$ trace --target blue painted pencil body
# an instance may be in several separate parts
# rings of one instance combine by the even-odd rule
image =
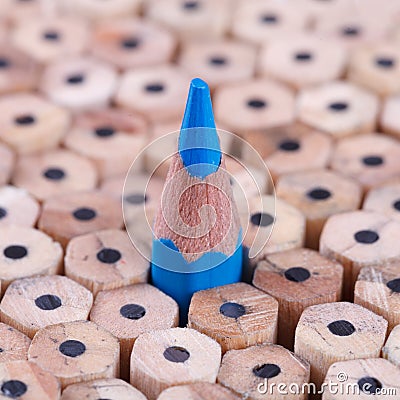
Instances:
[[[161,290],[175,299],[179,305],[181,325],[186,324],[188,309],[192,295],[197,291],[240,281],[242,269],[242,233],[239,225],[239,229],[235,231],[237,237],[233,238],[234,242],[229,254],[213,249],[198,255],[194,261],[187,261],[173,240],[167,237],[154,237],[153,242],[151,271],[153,284]],[[214,120],[210,95],[207,84],[199,79],[194,79],[191,83],[187,104],[179,138],[178,149],[180,158],[188,177],[196,178],[200,183],[206,179],[210,181],[219,170],[222,154]],[[179,215],[180,210],[176,209],[176,214]]]

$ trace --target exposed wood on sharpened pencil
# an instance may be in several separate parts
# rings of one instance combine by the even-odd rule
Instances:
[[[398,367],[400,367],[400,348],[398,344],[400,339],[400,325],[393,328],[382,350],[382,356]]]
[[[2,351],[0,353],[0,364],[6,362],[21,360],[27,360],[28,355],[28,351],[31,341],[27,336],[10,326],[4,323],[0,323],[0,347]]]

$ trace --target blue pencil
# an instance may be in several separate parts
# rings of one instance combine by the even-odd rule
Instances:
[[[225,169],[224,159],[215,125],[210,94],[208,86],[203,80],[196,78],[191,83],[178,143],[178,151],[173,157],[164,188],[161,204],[155,219],[151,271],[153,284],[161,290],[175,299],[179,305],[181,326],[186,324],[189,305],[193,292],[240,281],[242,269],[242,232],[238,213],[233,197],[229,176]]]

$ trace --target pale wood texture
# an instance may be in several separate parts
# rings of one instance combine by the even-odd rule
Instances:
[[[46,94],[51,101],[74,111],[78,111],[94,109],[108,104],[117,86],[117,74],[114,67],[106,63],[87,57],[80,56],[76,56],[65,59],[59,59],[48,65],[44,71],[40,85],[41,90]]]
[[[233,83],[251,78],[254,72],[256,59],[256,49],[251,46],[237,42],[225,40],[217,40],[210,42],[199,42],[189,43],[184,46],[179,58],[179,64],[189,72],[192,77],[200,76],[207,82],[211,89],[229,83]]]
[[[400,338],[400,324],[399,326],[394,327],[391,332],[382,350],[382,356],[398,367],[400,367],[400,346],[398,345]]]
[[[73,279],[92,291],[94,295],[103,290],[114,289],[136,283],[146,282],[148,277],[149,267],[150,247],[145,259],[133,246],[127,234],[123,231],[110,229],[108,230],[98,231],[72,239],[67,247],[65,259],[65,271],[67,276]]]
[[[27,360],[28,356],[28,350],[31,342],[30,338],[25,335],[12,327],[4,323],[0,323],[0,347],[2,351],[0,353],[0,364],[2,363],[20,360]]]
[[[121,69],[134,68],[155,65],[170,61],[176,46],[176,41],[174,37],[168,30],[164,29],[160,26],[148,21],[125,17],[120,19],[106,21],[96,27],[93,33],[92,46],[92,53],[100,59],[111,63]]]
[[[400,234],[400,223],[396,221],[391,220],[382,214],[369,211],[355,211],[335,215],[330,217],[327,221],[322,232],[320,242],[320,250],[321,254],[329,258],[336,260],[344,266],[344,295],[346,299],[352,298],[353,290],[358,275],[361,268],[365,266],[384,265],[396,260],[400,260],[400,250],[395,243],[396,239]]]
[[[388,334],[393,328],[400,323],[400,262],[392,264],[383,266],[374,266],[362,268],[355,286],[354,295],[354,302],[361,305],[382,316],[388,321]]]
[[[244,230],[248,227],[245,233],[244,244],[247,248],[250,248],[250,263],[253,268],[259,260],[262,260],[268,254],[295,248],[303,247],[305,238],[305,218],[301,212],[296,208],[284,201],[269,194],[268,196],[256,197],[249,199],[249,210],[250,214],[242,215],[242,225]]]
[[[233,14],[232,23],[232,32],[236,38],[258,45],[273,43],[274,40],[282,36],[301,31],[308,25],[309,19],[309,14],[303,6],[296,4],[299,2],[283,3],[272,1],[250,1],[240,0]]]
[[[385,319],[356,304],[344,302],[336,302],[311,306],[306,309],[301,316],[295,334],[295,353],[309,362],[311,366],[311,381],[320,387],[329,368],[334,362],[356,359],[374,358],[379,357],[385,338],[388,324]]]
[[[44,276],[46,277],[29,278],[16,280],[8,287],[0,304],[0,312],[1,320],[17,329],[32,338],[38,330],[49,325],[65,322],[69,322],[87,319],[93,302],[93,296],[91,292],[82,286],[64,276]]]
[[[388,43],[382,42],[370,46],[359,48],[352,53],[350,60],[348,75],[348,79],[365,88],[374,92],[382,96],[386,96],[398,93],[400,89],[399,79],[400,77],[400,66],[396,61],[400,56],[400,51],[396,45]]]
[[[12,362],[0,363],[0,380],[2,384],[0,392],[0,398],[19,398],[25,400],[60,400],[60,385],[57,379],[49,372],[42,369],[35,364],[27,361],[14,361]]]
[[[156,288],[147,284],[137,284],[118,289],[99,292],[90,314],[90,320],[109,331],[119,339],[121,348],[121,377],[126,380],[129,380],[130,364],[130,357],[134,343],[138,336],[145,332],[176,327],[179,323],[179,311],[178,306],[174,300],[160,291]]]
[[[65,323],[49,326],[38,331],[32,341],[28,354],[28,359],[36,364],[46,371],[53,373],[60,381],[63,388],[71,384],[96,379],[111,378],[118,377],[119,373],[119,356],[120,352],[118,339],[108,332],[94,323],[89,321],[77,321],[75,322]],[[61,352],[64,343],[69,344],[65,353],[71,355],[65,355]],[[75,348],[72,345],[78,344],[79,353],[74,353]]]
[[[0,213],[2,216],[0,219],[0,227],[15,225],[25,227],[32,227],[35,225],[40,213],[40,207],[38,203],[26,190],[10,186],[4,186],[0,188],[0,207],[3,211]]]
[[[73,192],[94,190],[97,184],[97,172],[93,164],[87,159],[67,150],[56,150],[36,155],[25,156],[17,161],[12,180],[14,185],[25,189],[40,201],[46,200],[52,196],[66,194]]]
[[[148,332],[139,336],[134,345],[131,358],[131,383],[145,394],[149,400],[155,400],[163,390],[171,386],[193,383],[200,381],[215,383],[221,359],[221,349],[219,344],[212,339],[192,329],[186,328],[171,328],[171,329]],[[174,350],[178,353],[175,359],[180,361],[169,361],[168,356],[165,352],[170,350],[174,356]]]
[[[64,139],[63,143],[67,148],[91,160],[98,170],[99,176],[102,180],[111,177],[118,175],[126,175],[132,163],[135,159],[139,152],[145,145],[147,141],[146,133],[147,127],[147,123],[142,117],[131,112],[120,110],[108,109],[86,113],[79,116],[75,119],[73,126]]]
[[[231,350],[224,355],[219,373],[217,379],[219,383],[229,388],[243,398],[251,400],[259,400],[267,398],[275,400],[282,399],[282,394],[279,394],[277,387],[268,389],[267,394],[261,392],[266,389],[259,385],[265,384],[266,378],[269,385],[281,383],[286,385],[295,384],[301,386],[309,381],[310,368],[307,362],[296,356],[288,350],[280,346],[271,344],[254,346],[241,350]],[[292,400],[306,400],[306,395],[288,394],[283,397]]]
[[[400,182],[392,182],[372,189],[367,193],[363,203],[363,209],[365,210],[374,211],[382,213],[386,215],[390,218],[396,220],[400,222]]]
[[[1,98],[0,105],[2,112],[0,116],[0,124],[2,127],[0,134],[0,139],[14,149],[18,154],[23,155],[29,154],[41,151],[45,151],[55,147],[59,144],[69,125],[70,119],[68,112],[64,109],[59,107],[36,95],[25,93],[7,95]]]
[[[356,134],[370,132],[375,129],[378,110],[378,101],[376,97],[367,91],[356,86],[351,83],[339,81],[334,81],[312,88],[308,88],[301,91],[298,98],[298,117],[302,122],[327,133],[336,139]]]
[[[128,14],[137,13],[143,0],[114,0],[111,2],[99,2],[91,0],[60,0],[62,10],[74,17],[79,16],[100,22],[101,21],[110,18],[115,18],[124,16]]]
[[[214,99],[215,115],[218,122],[222,124],[229,130],[246,138],[246,133],[256,130],[271,128],[291,123],[294,119],[294,111],[295,103],[293,93],[287,88],[281,84],[268,79],[258,79],[226,85],[220,88],[216,91]]]
[[[201,291],[194,294],[191,300],[188,318],[189,322],[188,326],[197,330],[215,339],[221,346],[223,352],[234,349],[242,349],[256,344],[276,342],[277,334],[278,308],[278,302],[270,296],[245,283],[238,283]],[[230,309],[224,310],[224,305]]]
[[[332,151],[332,141],[329,136],[316,130],[299,123],[293,124],[263,131],[256,131],[246,134],[246,141],[256,149],[259,154],[263,157],[275,182],[283,174],[313,169],[323,168],[328,165]],[[243,152],[242,158],[248,165],[254,163],[254,156],[247,146]]]
[[[297,33],[279,38],[264,46],[259,58],[259,71],[262,75],[274,78],[287,84],[296,90],[306,87],[313,86],[340,78],[344,72],[347,60],[347,55],[345,49],[339,44],[331,40],[322,41],[319,37],[308,34],[301,34]]]
[[[355,2],[346,2],[349,4],[344,9],[324,14],[316,20],[315,29],[319,39],[324,43],[327,39],[336,42],[350,52],[355,51],[360,48],[372,45],[381,40],[386,38],[391,28],[389,24],[381,24],[382,20],[378,17],[376,12],[372,12],[368,4],[361,5]]]
[[[400,170],[400,165],[398,161],[400,157],[400,145],[397,141],[390,137],[379,134],[367,134],[345,139],[340,141],[334,151],[331,163],[331,167],[335,170],[343,174],[358,180],[363,186],[367,190],[399,176]]]
[[[30,56],[38,62],[43,63],[48,63],[59,58],[80,54],[88,47],[89,41],[89,30],[86,22],[77,18],[59,17],[52,17],[45,17],[23,21],[23,23],[19,23],[11,36],[11,42],[17,48]]]
[[[400,123],[398,119],[398,116],[400,112],[400,97],[397,95],[393,95],[395,96],[387,97],[383,104],[383,109],[381,114],[380,125],[383,131],[384,132],[393,136],[396,138],[400,138]]]
[[[229,0],[224,0],[216,2],[212,0],[201,0],[197,2],[197,5],[188,7],[179,0],[150,0],[145,2],[145,13],[148,18],[170,29],[176,33],[182,41],[201,39],[214,39],[221,36],[227,31],[228,27],[230,12],[230,4]]]
[[[0,71],[0,94],[34,89],[37,85],[39,76],[39,66],[34,60],[24,53],[19,51],[13,47],[7,45],[3,39],[0,47],[1,56],[9,63],[9,68],[2,68]]]
[[[237,400],[241,399],[232,392],[218,384],[202,382],[192,384],[177,386],[169,388],[163,391],[157,399],[158,400],[174,400],[178,399],[193,400],[207,400],[211,399],[216,400]]]
[[[0,184],[2,185],[7,184],[9,180],[13,169],[15,158],[14,154],[9,147],[3,144],[0,144]]]
[[[71,193],[61,196],[53,197],[45,201],[38,224],[39,228],[57,240],[65,247],[73,237],[104,229],[117,229],[122,227],[123,221],[120,202],[104,194],[95,191],[93,192],[87,192]]]
[[[279,304],[278,331],[278,343],[289,349],[293,349],[295,330],[301,315],[305,308],[312,305],[340,301],[341,297],[343,274],[343,266],[322,256],[317,252],[309,249],[301,248],[266,255],[265,260],[258,263],[253,280],[253,285],[277,299]]]
[[[0,228],[0,277],[3,291],[13,281],[20,278],[41,275],[54,275],[62,272],[62,262],[63,252],[59,243],[52,240],[48,235],[38,230],[31,228],[12,226]]]
[[[371,358],[367,359],[353,360],[335,363],[329,368],[325,382],[329,385],[329,382],[336,384],[339,389],[337,393],[333,393],[326,389],[322,397],[323,400],[340,400],[355,399],[366,400],[372,397],[377,399],[398,398],[400,391],[400,370],[386,360],[379,358]],[[346,382],[341,382],[340,376],[347,376]],[[350,389],[348,393],[344,390],[340,390],[341,387]],[[388,394],[390,389],[392,394]]]
[[[158,66],[145,67],[128,70],[122,75],[118,89],[114,97],[115,101],[118,105],[137,112],[141,114],[152,122],[157,121],[162,121],[173,120],[181,117],[183,113],[187,89],[187,83],[189,79],[189,75],[180,67],[169,65],[162,65]]]
[[[79,399],[92,400],[106,399],[111,400],[146,400],[146,397],[136,389],[121,379],[110,378],[108,379],[104,379],[74,384],[67,387],[62,393],[61,400],[75,400]]]
[[[357,210],[361,202],[362,194],[361,186],[354,180],[330,171],[321,170],[316,170],[300,172],[295,172],[281,176],[276,187],[276,193],[278,197],[286,201],[301,211],[306,218],[306,246],[310,248],[318,250],[319,246],[319,241],[322,229],[326,221],[331,215],[338,214],[343,212]]]

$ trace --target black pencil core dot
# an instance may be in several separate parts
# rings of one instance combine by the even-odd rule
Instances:
[[[50,30],[43,33],[43,39],[50,41],[58,41],[60,38],[60,36],[58,32],[56,31],[52,31]]]
[[[261,99],[254,98],[247,101],[247,106],[251,108],[258,109],[262,109],[266,107],[267,107],[267,102]]]
[[[83,83],[85,79],[85,76],[82,74],[73,74],[75,75],[71,75],[66,78],[66,83],[73,85],[77,85]]]
[[[146,314],[146,310],[143,306],[136,304],[126,304],[120,308],[120,314],[124,317],[131,320],[136,320],[140,319]]]
[[[294,59],[297,61],[305,62],[310,61],[314,58],[313,57],[312,53],[304,51],[300,52],[298,52],[294,54]]]
[[[332,102],[334,103],[330,103],[328,107],[329,107],[330,110],[337,112],[346,111],[349,107],[348,103],[344,102]]]
[[[11,259],[18,260],[16,259],[21,259],[27,256],[28,252],[27,248],[24,246],[16,245],[12,245],[7,247],[6,247],[3,252],[4,256]]]
[[[18,380],[11,380],[4,382],[1,387],[1,392],[7,397],[16,399],[22,396],[26,393],[28,389],[27,385],[23,382]]]
[[[113,264],[117,262],[121,259],[121,253],[117,250],[110,248],[104,248],[97,253],[97,258],[100,262],[108,264]]]
[[[364,244],[370,244],[374,243],[379,240],[379,236],[375,231],[367,230],[363,230],[356,232],[354,235],[355,240],[359,243]]]
[[[168,347],[164,352],[163,354],[165,359],[166,359],[171,362],[180,363],[182,363],[189,359],[190,355],[190,354],[185,348],[176,346],[171,346],[173,347]]]
[[[323,188],[315,188],[307,192],[307,195],[310,199],[315,200],[325,200],[331,197],[332,193],[328,190]]]
[[[355,331],[355,328],[353,324],[345,320],[338,320],[331,323],[327,326],[331,333],[337,336],[348,336],[352,335]]]
[[[358,380],[358,386],[361,391],[368,394],[375,394],[380,389],[382,389],[382,383],[377,379],[373,377],[364,377]]]
[[[242,316],[246,313],[246,310],[244,306],[240,304],[231,302],[227,302],[223,304],[222,304],[220,308],[220,313],[226,317],[233,318],[237,319],[238,318]]]
[[[17,125],[30,125],[35,123],[35,117],[31,115],[27,114],[25,115],[21,115],[16,117],[15,120],[14,120]]]
[[[198,1],[184,1],[182,5],[183,9],[188,10],[196,10],[198,9],[200,5]]]
[[[253,225],[258,226],[266,227],[270,225],[274,222],[274,217],[271,215],[267,213],[256,213],[251,215],[250,220]]]
[[[160,83],[152,83],[154,84],[149,84],[145,86],[145,90],[148,92],[155,93],[159,93],[164,91],[165,89],[164,84]]]
[[[398,278],[390,281],[386,284],[388,288],[392,291],[396,293],[400,293],[400,278]]]
[[[281,369],[278,365],[274,364],[263,364],[253,368],[253,374],[259,378],[268,379],[275,377],[281,373]]]
[[[83,207],[75,210],[72,214],[76,220],[87,221],[91,220],[95,218],[97,214],[96,211],[90,208]]]
[[[95,132],[96,136],[103,138],[112,136],[115,134],[115,130],[112,127],[108,126],[102,126],[104,127],[100,127],[96,128],[94,132]]]
[[[287,151],[291,152],[296,151],[300,149],[300,143],[296,140],[292,140],[288,139],[290,140],[285,140],[280,143],[278,147],[279,149],[283,151]]]
[[[2,348],[0,348],[0,353],[3,353],[4,351],[4,349]]]
[[[275,24],[279,22],[279,20],[278,16],[274,14],[268,13],[269,14],[265,14],[260,17],[260,21],[263,23],[268,24]]]
[[[342,31],[341,30],[343,36],[358,36],[360,33],[360,28],[353,26],[347,26],[343,28]]]
[[[36,306],[42,310],[48,311],[50,310],[54,310],[60,307],[61,307],[62,303],[61,299],[58,296],[50,294],[46,294],[36,298],[35,301]]]
[[[309,279],[311,275],[309,271],[306,269],[302,267],[294,267],[288,269],[284,272],[285,278],[289,280],[289,281],[296,282],[298,283],[303,282]]]
[[[65,176],[66,175],[63,169],[57,168],[49,168],[43,172],[43,176],[48,179],[51,180],[62,180]]]
[[[134,37],[128,37],[130,38],[126,38],[122,39],[121,44],[121,45],[123,48],[128,50],[135,49],[140,45],[140,41],[138,38]]]
[[[400,200],[398,200],[393,203],[393,208],[398,211],[400,211]]]
[[[125,200],[129,203],[135,205],[137,205],[145,203],[147,200],[147,196],[144,194],[140,193],[136,193],[125,196]]]
[[[209,63],[212,65],[217,66],[223,66],[227,64],[228,62],[226,58],[219,56],[214,56],[209,59]]]
[[[384,161],[383,157],[379,156],[367,156],[362,158],[362,161],[365,166],[370,166],[374,167],[375,166],[379,166],[383,164],[384,162]]]
[[[75,340],[67,340],[62,343],[59,347],[59,351],[64,355],[73,358],[77,357],[85,353],[86,349],[86,348],[85,344],[79,341]]]
[[[5,69],[9,67],[11,63],[10,62],[7,58],[3,57],[0,57],[0,69]]]
[[[375,60],[375,64],[379,67],[386,69],[390,69],[394,67],[396,63],[396,60],[392,58],[388,57],[377,57]]]
[[[7,210],[5,208],[1,207],[0,208],[0,219],[5,218],[7,215]]]

